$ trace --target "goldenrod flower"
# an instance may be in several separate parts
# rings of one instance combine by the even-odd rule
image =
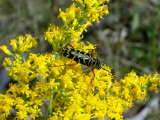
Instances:
[[[12,62],[10,58],[4,58],[3,62],[3,66],[6,67],[6,66],[11,67],[12,66]]]
[[[6,95],[0,94],[0,118],[5,120],[11,113],[10,112],[10,111],[12,108],[14,104],[14,99],[11,98]]]
[[[7,55],[13,55],[7,48],[7,46],[3,45],[1,46],[0,47],[0,51],[2,51]]]
[[[14,108],[16,111],[15,119],[25,119],[28,117],[35,119],[38,117],[46,118],[52,120],[57,120],[61,119],[65,120],[69,120],[73,119],[78,120],[89,120],[92,118],[96,118],[101,119],[108,115],[111,119],[120,120],[124,119],[122,115],[125,110],[131,108],[136,100],[140,101],[145,99],[148,90],[158,92],[158,88],[160,88],[160,76],[158,73],[140,76],[139,76],[133,71],[127,74],[118,81],[113,82],[114,76],[111,72],[111,69],[105,65],[100,66],[104,69],[94,69],[95,77],[92,72],[85,73],[82,65],[70,59],[65,58],[60,54],[63,47],[70,43],[77,49],[89,53],[91,49],[95,49],[97,46],[88,42],[88,45],[80,41],[82,37],[81,33],[86,30],[87,26],[91,25],[95,21],[99,21],[99,19],[108,14],[108,6],[104,4],[106,0],[72,0],[73,4],[63,12],[60,8],[59,18],[63,18],[64,26],[58,27],[54,25],[50,25],[44,35],[44,39],[48,41],[53,46],[53,53],[48,53],[38,54],[30,53],[26,59],[21,54],[37,46],[36,38],[28,34],[24,36],[19,36],[15,39],[12,39],[10,44],[14,52],[14,60],[6,57],[3,61],[3,65],[7,68],[9,74],[15,82],[9,85],[9,88],[5,94],[0,94],[0,119],[6,119],[10,114],[9,110]],[[13,55],[7,48],[7,46],[1,46],[0,49],[8,55]],[[43,100],[48,101],[48,107],[44,114],[41,109],[44,103]]]
[[[12,47],[14,52],[17,53],[23,53],[35,47],[36,47],[37,44],[36,37],[35,38],[28,34],[24,35],[26,36],[19,36],[15,39],[12,39],[10,44]]]

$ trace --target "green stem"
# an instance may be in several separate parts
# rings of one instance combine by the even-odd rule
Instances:
[[[49,103],[49,109],[48,107],[49,111],[48,114],[48,118],[50,118],[52,114],[52,104],[54,99],[56,95],[56,91],[52,89],[51,92]]]
[[[42,112],[43,111],[40,111],[38,112],[40,116],[42,119],[43,120],[45,120],[45,118]]]
[[[87,11],[88,10],[84,10],[84,11],[78,21],[79,25],[80,24],[84,21]]]
[[[49,103],[49,113],[48,118],[50,118],[52,113],[52,108],[53,96],[53,92],[54,92],[52,88],[51,93]]]

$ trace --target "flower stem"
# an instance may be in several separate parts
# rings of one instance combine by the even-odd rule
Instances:
[[[49,119],[52,115],[52,105],[55,95],[56,95],[56,91],[52,89],[51,92],[49,103],[49,107],[48,110],[49,108],[48,117]]]
[[[43,111],[40,111],[38,112],[42,119],[43,120],[45,120],[45,118],[42,112]]]

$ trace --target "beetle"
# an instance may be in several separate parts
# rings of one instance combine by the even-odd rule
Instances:
[[[96,59],[96,54],[93,49],[88,49],[91,50],[91,53],[86,53],[86,52],[75,49],[72,45],[68,43],[68,44],[64,46],[61,51],[63,56],[68,58],[71,59],[72,59],[78,63],[82,64],[83,65],[88,66],[92,72],[95,78],[95,75],[94,68],[101,69],[101,68],[105,70],[109,72],[109,71],[103,68],[102,67],[102,65],[99,59],[97,57]],[[72,48],[65,47],[68,45]]]
[[[58,52],[61,52],[63,56],[67,58],[72,59],[78,63],[82,64],[83,65],[88,66],[92,72],[94,76],[91,80],[91,83],[93,86],[92,81],[94,79],[95,75],[94,68],[101,69],[102,69],[110,73],[112,73],[106,69],[102,67],[102,64],[98,58],[96,58],[96,52],[95,54],[94,49],[87,49],[92,51],[90,52],[92,53],[86,53],[86,52],[75,49],[69,42],[68,44],[61,48]],[[72,48],[65,47],[69,45]],[[115,75],[114,77],[118,80],[118,79]],[[74,64],[68,64],[71,65],[76,65]],[[62,66],[67,66],[65,65],[59,65]],[[59,66],[54,66],[57,67]],[[85,71],[87,71],[86,69]]]

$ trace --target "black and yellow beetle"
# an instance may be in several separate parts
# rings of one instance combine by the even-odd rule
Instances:
[[[67,44],[66,46],[62,48],[62,49],[61,51],[63,56],[68,58],[71,59],[72,59],[78,63],[79,63],[81,64],[89,67],[94,75],[95,77],[94,68],[101,69],[101,68],[105,70],[109,72],[109,71],[103,68],[102,67],[102,65],[99,59],[97,58],[96,57],[96,52],[95,54],[92,48],[91,51],[92,49],[91,53],[87,53],[79,50],[76,50],[71,44]],[[66,47],[68,45],[72,48],[70,48]]]

